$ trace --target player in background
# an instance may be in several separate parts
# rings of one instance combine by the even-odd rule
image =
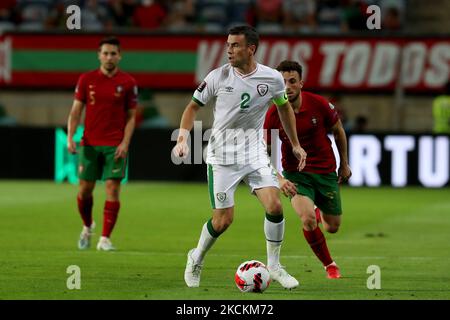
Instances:
[[[185,281],[188,287],[199,287],[204,257],[217,239],[232,224],[234,213],[234,193],[240,181],[244,180],[265,208],[266,216],[264,223],[268,261],[267,265],[272,279],[279,282],[283,287],[290,289],[298,286],[298,281],[293,277],[280,265],[279,256],[284,233],[284,221],[277,176],[270,164],[264,140],[262,127],[267,109],[273,101],[275,104],[286,132],[292,142],[292,154],[298,159],[297,170],[301,170],[305,166],[306,154],[299,144],[295,128],[295,118],[286,96],[283,80],[279,72],[256,62],[254,57],[259,41],[259,36],[253,27],[240,26],[230,29],[227,41],[227,55],[229,63],[210,72],[194,93],[192,99],[186,107],[181,119],[178,141],[172,152],[179,157],[186,157],[189,152],[187,140],[198,110],[215,97],[214,120],[207,155],[209,192],[213,211],[212,218],[203,225],[197,247],[189,251],[185,273]],[[249,138],[248,143],[236,143],[240,133],[253,129],[257,133]]]
[[[79,249],[88,249],[95,224],[92,219],[93,191],[97,180],[104,178],[106,190],[106,200],[104,206],[104,214],[102,235],[97,245],[97,249],[107,251],[115,249],[111,242],[110,237],[116,222],[120,207],[119,193],[121,181],[125,174],[127,154],[135,124],[135,117],[137,101],[137,87],[135,79],[126,73],[119,70],[118,65],[121,59],[120,42],[116,37],[109,37],[101,40],[98,51],[98,58],[100,62],[100,68],[96,70],[82,74],[79,79],[76,87],[74,100],[68,120],[68,129],[67,148],[70,153],[77,153],[76,144],[72,138],[81,119],[82,111],[86,106],[85,125],[84,132],[79,151],[79,190],[77,198],[78,209],[84,224],[78,244]]]
[[[298,161],[291,151],[291,144],[284,131],[274,105],[270,108],[266,116],[264,127],[267,131],[268,150],[270,153],[271,129],[279,129],[279,135],[282,142],[282,164],[284,177],[279,174],[281,191],[291,199],[291,204],[303,223],[303,234],[314,253],[324,265],[328,278],[340,278],[339,268],[330,255],[325,238],[318,224],[321,220],[326,231],[333,234],[338,231],[341,221],[342,211],[339,184],[348,180],[351,175],[347,154],[347,139],[341,122],[334,106],[321,96],[303,91],[302,68],[296,61],[282,61],[277,68],[283,76],[289,101],[295,113],[298,138],[308,157],[308,161],[301,173],[297,171]],[[340,158],[340,166],[336,175],[336,162],[330,141],[327,135],[330,130],[334,136]],[[315,204],[319,209],[314,209]]]

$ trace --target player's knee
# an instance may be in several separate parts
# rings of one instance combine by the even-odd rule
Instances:
[[[308,215],[302,215],[301,219],[305,230],[310,230],[308,231],[314,230],[317,226],[317,222],[314,215],[306,214]]]
[[[271,201],[271,203],[267,206],[266,211],[273,215],[277,215],[282,214],[283,211],[281,202],[278,198],[277,200]]]
[[[106,193],[108,200],[113,201],[119,201],[120,187],[120,186],[111,183],[106,185]]]
[[[325,226],[325,230],[329,233],[334,233],[338,232],[340,224],[338,223],[331,223],[333,224],[329,224]]]
[[[79,194],[79,198],[84,199],[92,197],[93,191],[95,186],[96,185],[91,183],[85,182],[80,182]]]
[[[79,191],[78,195],[81,200],[83,200],[91,198],[93,194],[93,188],[91,187],[86,186],[84,187],[82,186]]]

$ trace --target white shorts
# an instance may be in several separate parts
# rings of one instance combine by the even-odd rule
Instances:
[[[242,165],[236,164],[230,165],[208,164],[208,183],[211,205],[213,209],[222,209],[232,207],[234,206],[234,194],[237,187],[242,180],[250,187],[252,193],[257,189],[265,187],[274,187],[279,188],[279,184],[276,171],[270,165]]]

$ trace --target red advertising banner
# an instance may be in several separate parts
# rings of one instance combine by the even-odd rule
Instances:
[[[438,91],[448,82],[450,67],[450,37],[422,38],[414,38],[330,37],[288,37],[262,36],[256,55],[258,62],[274,67],[284,59],[300,61],[304,69],[303,77],[308,88],[312,90],[354,92],[392,92],[399,86],[412,93],[433,93]],[[0,87],[51,88],[73,88],[80,73],[99,67],[96,52],[101,35],[83,35],[7,34],[0,37]],[[212,69],[226,63],[226,36],[182,35],[122,35],[123,58],[121,68],[135,76],[141,87],[150,87],[156,89],[194,89]]]

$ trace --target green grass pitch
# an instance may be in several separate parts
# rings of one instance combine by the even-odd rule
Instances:
[[[97,226],[93,249],[82,251],[77,250],[77,241],[81,227],[81,220],[77,212],[75,198],[77,186],[50,182],[2,181],[0,185],[0,299],[163,299],[179,300],[202,299],[282,299],[286,300],[327,299],[450,299],[450,204],[449,189],[394,188],[342,188],[344,214],[342,226],[337,234],[326,234],[331,254],[340,266],[344,278],[337,280],[327,280],[323,268],[306,243],[300,230],[300,220],[294,213],[287,199],[283,198],[286,227],[281,262],[300,282],[300,287],[291,291],[283,290],[278,283],[272,283],[264,294],[240,293],[234,283],[234,273],[239,263],[251,259],[266,261],[263,227],[264,211],[257,199],[249,194],[246,186],[240,186],[236,194],[235,220],[228,231],[221,236],[206,258],[200,288],[186,288],[183,277],[187,251],[196,245],[202,225],[211,215],[206,183],[197,184],[169,183],[129,183],[123,187],[121,212],[112,239],[119,251],[113,252],[96,252],[95,245],[101,231],[104,185],[98,183],[94,197],[94,216]],[[81,290],[69,290],[66,285],[69,275],[66,268],[71,265],[78,265],[81,271]],[[368,290],[367,284],[369,265],[378,265],[381,271],[381,290]]]

